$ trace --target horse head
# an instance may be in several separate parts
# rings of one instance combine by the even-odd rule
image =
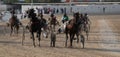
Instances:
[[[36,15],[34,12],[36,11],[33,9],[29,9],[27,12],[29,18],[33,18],[37,16]]]
[[[71,29],[75,27],[75,28],[79,26],[78,25],[77,23],[79,19],[79,13],[74,13],[73,17],[75,17],[73,19],[69,20],[69,23],[65,26],[69,29]]]

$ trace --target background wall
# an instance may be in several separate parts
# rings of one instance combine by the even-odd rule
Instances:
[[[56,5],[49,6],[51,5],[47,6],[34,5],[33,8],[37,8],[36,7],[40,8],[44,8],[44,7],[53,9],[54,8],[59,10],[59,14],[60,12],[61,7],[62,8],[66,8],[66,12],[70,14],[70,13],[77,12],[83,13],[96,14],[120,14],[120,5],[82,5],[70,6],[72,7],[68,6],[54,6]],[[31,7],[30,5],[22,5],[22,12],[26,12],[24,11],[28,9],[28,8],[32,8]]]
[[[7,5],[0,5],[0,11],[3,11],[7,10]]]

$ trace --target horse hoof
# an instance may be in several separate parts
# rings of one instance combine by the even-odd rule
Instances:
[[[48,38],[48,36],[45,37]]]
[[[79,41],[76,42],[79,43]]]
[[[81,48],[84,49],[84,47]]]
[[[74,48],[71,46],[67,47],[70,48]]]
[[[32,37],[29,38],[32,39]]]
[[[37,38],[40,36],[36,35],[36,39]]]
[[[34,48],[36,47],[35,45]]]
[[[67,47],[66,45],[65,47]]]

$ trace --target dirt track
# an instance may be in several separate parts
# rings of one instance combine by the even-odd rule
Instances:
[[[77,44],[75,39],[73,46],[75,47],[71,48],[65,48],[64,44],[65,42],[65,36],[66,35],[62,34],[57,35],[56,47],[54,48],[50,47],[50,38],[46,38],[48,39],[41,37],[41,47],[38,47],[38,45],[35,49],[32,44],[32,39],[31,41],[30,36],[28,32],[26,32],[26,36],[24,46],[21,45],[22,32],[22,28],[21,27],[20,34],[18,36],[15,34],[12,36],[9,35],[10,30],[8,29],[10,28],[6,28],[6,31],[4,31],[4,26],[3,28],[4,22],[0,23],[1,28],[0,29],[0,57],[120,57],[120,26],[119,27],[120,23],[120,15],[91,15],[90,18],[92,22],[91,26],[91,30],[89,38],[89,40],[85,42],[85,49],[82,49],[80,43]],[[21,22],[25,23],[29,22],[25,20]],[[36,38],[36,42],[37,44],[37,40]]]

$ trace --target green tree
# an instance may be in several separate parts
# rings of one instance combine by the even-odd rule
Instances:
[[[4,3],[13,3],[18,2],[18,0],[3,0]]]
[[[30,3],[32,1],[30,0],[25,0],[26,3]]]
[[[33,3],[52,3],[61,2],[61,0],[33,0]],[[19,2],[19,0],[3,0],[5,4],[6,3],[12,3]],[[25,3],[31,3],[31,0],[24,0]]]
[[[50,3],[62,2],[60,1],[62,0],[36,0],[39,2]]]

